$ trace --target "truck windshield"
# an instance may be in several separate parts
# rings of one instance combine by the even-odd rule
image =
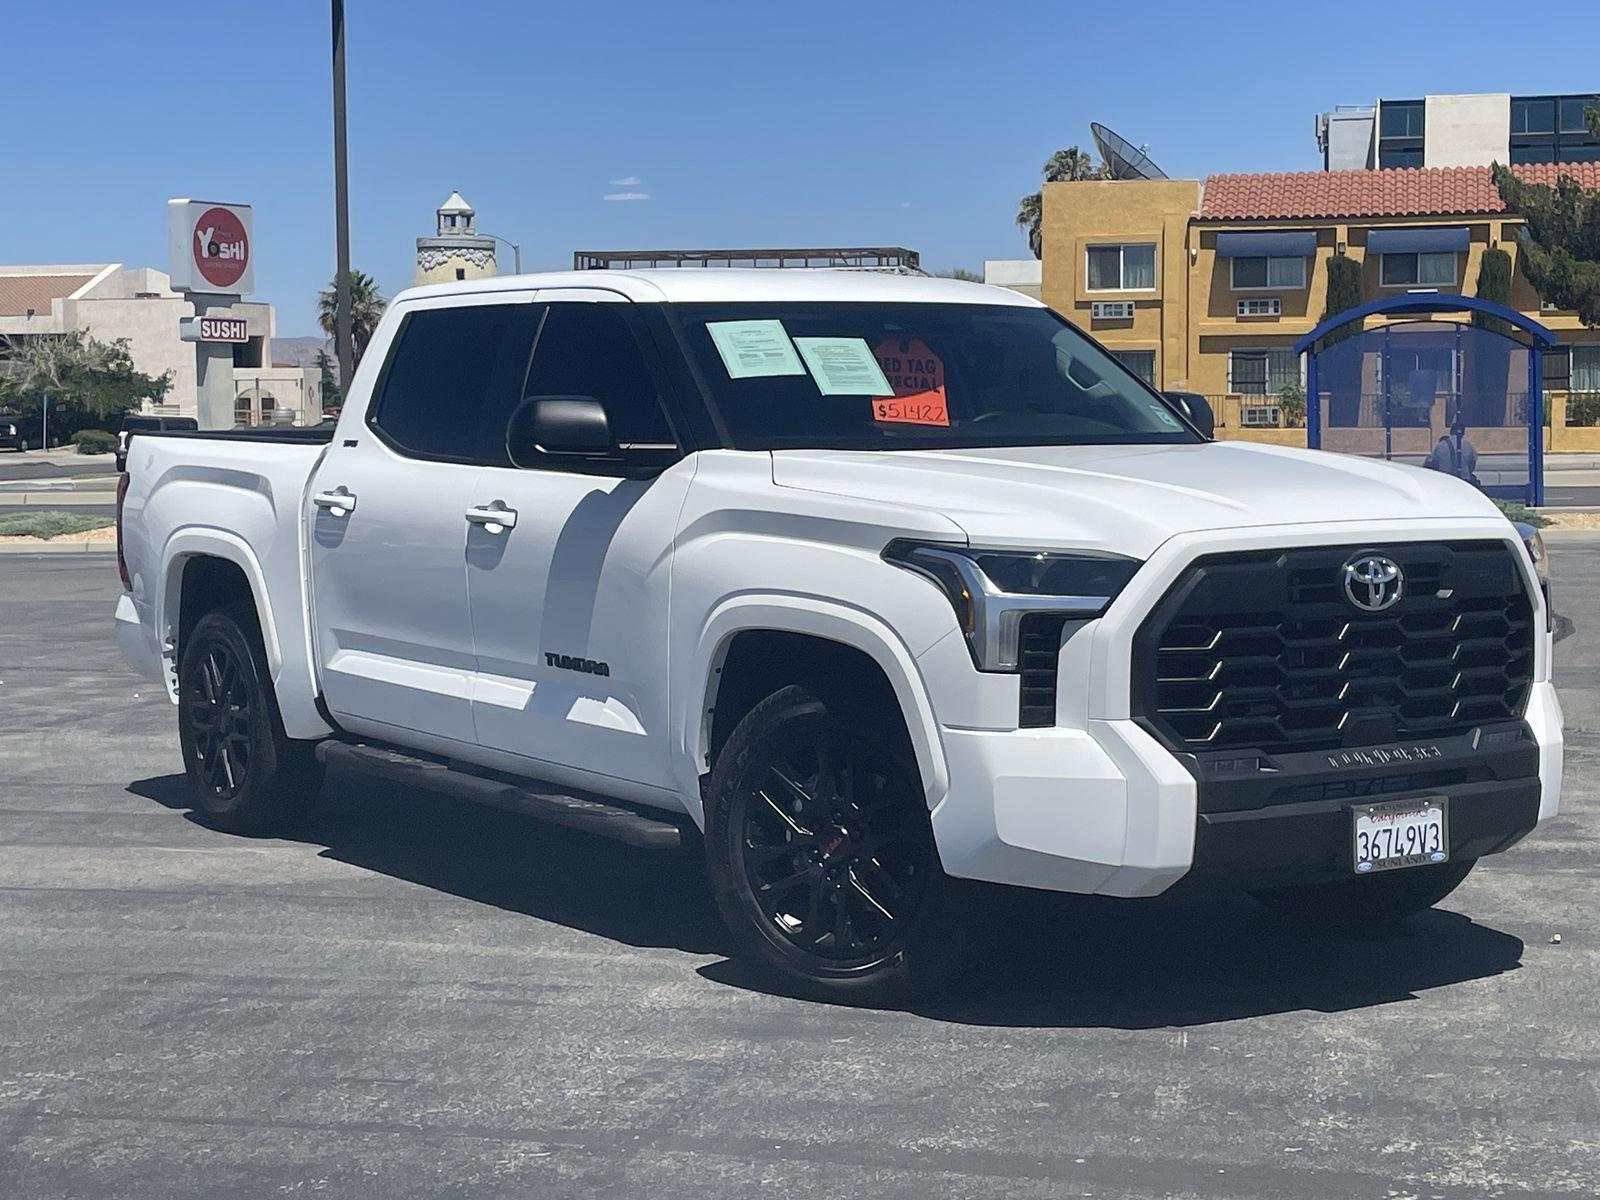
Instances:
[[[671,305],[674,319],[726,436],[736,448],[920,449],[954,447],[1192,443],[1202,440],[1162,399],[1104,350],[1048,309],[988,304],[910,303],[750,303]]]

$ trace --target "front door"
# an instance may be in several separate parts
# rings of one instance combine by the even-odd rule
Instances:
[[[476,479],[518,395],[538,314],[530,294],[494,295],[407,304],[388,344],[374,343],[368,353],[388,355],[362,424],[344,420],[312,483],[309,537],[314,629],[321,686],[328,708],[346,729],[410,745],[475,741],[469,694],[475,669],[466,575],[467,511],[473,503]]]
[[[539,465],[488,467],[478,475],[476,504],[515,511],[515,525],[477,524],[467,536],[467,579],[479,673],[472,706],[479,744],[559,769],[551,774],[615,791],[619,783],[669,789],[666,605],[671,542],[693,465],[682,461],[655,478],[640,481]],[[672,428],[660,402],[659,385],[625,300],[607,291],[542,291],[537,299],[548,303],[523,395],[594,397],[604,404],[614,441],[627,445],[674,443]]]

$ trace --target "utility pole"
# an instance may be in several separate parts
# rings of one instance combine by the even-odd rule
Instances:
[[[348,185],[346,122],[346,93],[344,0],[331,0],[332,18],[332,66],[337,263],[335,285],[336,313],[335,344],[342,394],[348,394],[354,370],[350,307]]]

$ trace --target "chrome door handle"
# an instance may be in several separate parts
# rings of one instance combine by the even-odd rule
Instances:
[[[342,485],[333,490],[316,493],[312,496],[313,505],[330,511],[332,515],[339,517],[346,516],[356,508],[357,497]]]
[[[502,501],[496,500],[485,506],[476,506],[466,510],[465,517],[468,523],[484,527],[487,532],[496,534],[515,527],[517,520],[517,511],[506,506]]]

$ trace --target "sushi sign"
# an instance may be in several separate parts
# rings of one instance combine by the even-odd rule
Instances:
[[[182,199],[168,200],[168,233],[172,288],[182,292],[240,296],[253,291],[253,238],[251,206]]]

